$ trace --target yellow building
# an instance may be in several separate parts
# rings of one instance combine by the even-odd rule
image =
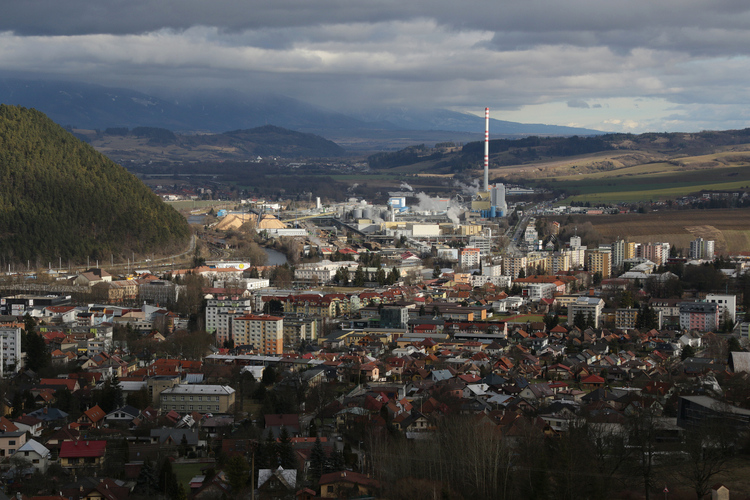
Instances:
[[[283,354],[283,345],[284,321],[282,317],[266,315],[257,315],[249,314],[232,319],[232,338],[235,345],[253,345],[258,354],[269,355]]]
[[[603,279],[609,278],[611,275],[611,253],[597,250],[588,252],[587,258],[588,270],[592,273],[600,273]]]

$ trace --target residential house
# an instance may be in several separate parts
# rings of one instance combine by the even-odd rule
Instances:
[[[107,414],[97,405],[87,410],[79,417],[78,422],[83,427],[88,427],[97,428],[101,427],[104,418]]]
[[[362,474],[351,471],[339,471],[325,474],[319,479],[320,491],[320,497],[325,498],[349,498],[361,496],[374,496],[380,488],[380,483],[376,480]]]
[[[84,467],[97,467],[102,465],[106,449],[107,442],[103,440],[79,440],[77,441],[65,441],[61,443],[59,455],[61,466],[68,469],[76,469]]]
[[[32,439],[28,441],[17,450],[16,455],[31,463],[40,473],[45,473],[50,462],[51,456],[50,450],[40,443]]]

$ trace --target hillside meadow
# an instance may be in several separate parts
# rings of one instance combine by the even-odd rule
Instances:
[[[746,251],[750,248],[750,209],[719,209],[711,210],[655,211],[644,214],[633,214],[586,216],[575,216],[575,223],[580,224],[590,222],[603,240],[610,241],[619,237],[635,242],[667,242],[678,248],[688,248],[691,241],[698,237],[715,240],[715,251],[722,254]]]

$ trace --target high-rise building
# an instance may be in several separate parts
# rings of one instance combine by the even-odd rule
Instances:
[[[603,279],[609,278],[611,275],[611,253],[608,249],[600,248],[601,249],[590,251],[588,252],[587,257],[588,270],[592,273],[600,273]]]
[[[467,247],[460,251],[460,265],[465,269],[469,269],[475,266],[479,266],[480,256],[481,253],[479,248]]]
[[[646,243],[641,246],[641,256],[644,258],[649,260],[658,266],[664,262],[663,249],[664,249],[661,243]]]
[[[706,302],[718,304],[719,308],[719,321],[722,321],[725,317],[729,319],[733,322],[736,320],[736,295],[718,294],[706,294]]]
[[[246,314],[252,311],[252,299],[234,298],[222,298],[209,299],[207,303],[205,316],[206,318],[206,331],[216,335],[217,344],[221,345],[231,338],[232,319]]]
[[[568,325],[574,325],[575,317],[580,313],[587,320],[590,316],[596,328],[599,326],[601,312],[604,306],[604,300],[597,297],[587,297],[583,296],[578,298],[568,306]]]
[[[258,315],[250,314],[234,318],[232,322],[232,339],[236,345],[253,345],[257,353],[265,355],[275,355],[283,353],[283,318],[264,314]]]
[[[503,264],[504,274],[510,276],[514,279],[518,277],[522,268],[525,271],[527,264],[527,258],[524,256],[510,256],[503,259]]]
[[[612,256],[612,268],[616,269],[620,269],[622,267],[625,256],[625,251],[626,245],[624,239],[618,239],[611,244]]]
[[[702,302],[684,302],[679,305],[680,327],[687,330],[695,330],[701,332],[715,331],[719,325],[719,305],[716,303]]]
[[[689,255],[689,259],[702,260],[713,260],[714,256],[714,240],[705,240],[702,238],[698,238],[690,242]]]
[[[0,341],[2,344],[2,354],[0,357],[0,376],[5,372],[11,372],[16,373],[20,370],[22,361],[21,340],[21,328],[17,327],[9,327],[7,328],[0,328]]]

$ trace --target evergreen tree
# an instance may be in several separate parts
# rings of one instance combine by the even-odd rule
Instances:
[[[587,315],[586,320],[586,325],[587,327],[596,328],[596,323],[593,315],[590,311]]]
[[[324,472],[325,468],[326,456],[319,437],[316,438],[310,457],[310,468],[309,466],[310,479],[314,484],[318,481]]]
[[[43,368],[48,367],[51,363],[51,356],[47,349],[46,345],[42,336],[35,332],[29,332],[22,336],[22,349],[25,349],[26,355],[26,367],[36,372]]]
[[[644,302],[643,306],[640,311],[636,320],[635,326],[639,329],[649,330],[658,328],[658,319],[657,312],[649,306],[648,302]]]
[[[693,347],[689,345],[687,345],[682,349],[680,357],[683,361],[688,358],[694,357],[695,356],[695,352]]]
[[[106,380],[100,394],[99,401],[100,406],[104,411],[108,413],[122,406],[123,404],[123,394],[119,379],[116,374],[111,377],[112,378]]]
[[[325,465],[325,473],[335,472],[343,470],[345,467],[345,463],[344,456],[341,452],[334,449],[331,453]]]
[[[375,280],[376,281],[377,281],[379,286],[382,286],[386,284],[387,280],[387,276],[384,270],[385,269],[379,268],[376,273]]]
[[[225,468],[226,474],[233,491],[236,494],[246,486],[249,479],[250,468],[248,462],[243,456],[235,455],[228,462]]]
[[[280,434],[278,445],[278,449],[279,465],[285,469],[297,469],[297,462],[294,450],[290,438],[289,434],[286,428],[282,427]]]
[[[387,284],[392,285],[399,281],[400,277],[400,273],[396,267],[394,266],[389,274],[388,273],[387,280]]]
[[[158,475],[158,489],[159,493],[164,494],[171,500],[177,500],[179,492],[179,487],[176,475],[173,470],[170,458],[165,458],[161,463]]]
[[[136,480],[136,485],[133,491],[134,494],[145,497],[154,495],[158,490],[158,483],[157,472],[154,468],[150,460],[147,458],[141,467],[140,472]]]
[[[273,436],[273,434],[270,429],[267,434],[266,439],[262,447],[264,448],[262,454],[265,459],[263,466],[258,468],[276,469],[279,465],[278,456],[278,445]]]
[[[362,268],[358,267],[355,272],[354,278],[354,282],[353,283],[355,287],[360,287],[364,286],[365,282],[365,274]]]
[[[577,311],[574,317],[574,326],[582,330],[586,329],[586,318],[581,310]]]

